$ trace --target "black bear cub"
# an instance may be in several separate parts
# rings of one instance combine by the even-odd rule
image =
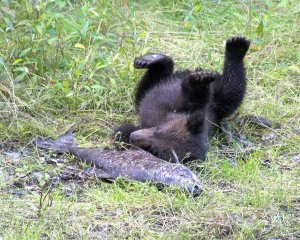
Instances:
[[[237,109],[243,100],[246,88],[246,81],[243,60],[250,45],[250,41],[240,37],[236,37],[226,41],[223,74],[204,70],[199,68],[194,71],[186,70],[173,72],[174,64],[173,60],[169,57],[161,54],[148,54],[142,57],[138,57],[133,61],[136,69],[148,69],[137,86],[135,98],[135,102],[139,120],[138,128],[131,124],[125,124],[118,128],[115,132],[121,132],[120,140],[142,148],[165,160],[185,163],[191,160],[204,160],[208,149],[208,136],[211,129],[218,124],[223,118],[227,117]]]

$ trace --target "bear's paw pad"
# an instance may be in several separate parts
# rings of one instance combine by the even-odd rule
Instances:
[[[196,84],[207,85],[212,82],[216,80],[220,75],[219,73],[211,71],[197,71],[192,73],[191,72],[190,78],[190,82]]]
[[[152,65],[156,63],[162,62],[166,57],[165,55],[161,54],[148,54],[140,57],[136,57],[134,60],[134,67],[137,68],[141,69],[143,68],[147,68]]]
[[[244,57],[249,48],[250,44],[250,41],[245,38],[241,37],[234,37],[226,41],[226,51],[230,56],[239,58],[239,59]]]

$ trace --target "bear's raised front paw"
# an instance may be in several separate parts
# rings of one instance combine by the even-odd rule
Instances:
[[[248,50],[250,45],[250,41],[245,38],[241,37],[234,37],[226,41],[226,56],[231,60],[242,60],[246,54]]]
[[[195,85],[204,85],[202,86],[208,85],[212,82],[216,80],[216,79],[220,77],[220,74],[216,72],[210,71],[196,71],[192,73],[191,74],[189,80],[190,84]]]
[[[147,54],[145,55],[140,57],[136,57],[134,60],[134,67],[138,69],[144,69],[148,68],[152,65],[165,62],[163,61],[169,59],[171,59],[170,58],[162,54]]]

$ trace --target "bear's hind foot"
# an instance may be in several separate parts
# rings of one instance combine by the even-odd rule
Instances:
[[[136,57],[134,60],[134,67],[137,69],[146,69],[150,67],[151,66],[159,64],[164,64],[169,62],[172,61],[171,58],[165,55],[161,54],[147,54],[145,55],[140,57]]]
[[[241,37],[234,37],[226,41],[225,52],[226,57],[230,60],[236,60],[241,61],[244,57],[246,54],[248,50],[250,45],[250,41],[245,38]]]

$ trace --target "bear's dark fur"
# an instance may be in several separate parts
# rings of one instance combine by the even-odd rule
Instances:
[[[127,142],[130,137],[130,142],[134,145],[141,147],[151,152],[161,158],[167,160],[181,161],[185,158],[185,162],[194,159],[204,160],[208,147],[208,135],[211,129],[223,119],[233,113],[240,105],[244,97],[246,86],[245,70],[244,68],[243,59],[251,43],[244,38],[236,37],[226,41],[223,73],[221,74],[200,69],[194,71],[186,70],[173,72],[174,64],[170,57],[160,54],[149,54],[135,59],[134,64],[135,68],[147,70],[137,87],[135,98],[136,107],[139,118],[139,130],[135,131],[137,128],[131,124],[123,125],[117,130],[122,132],[123,140]]]
[[[204,113],[201,111],[197,111],[191,114],[175,114],[169,115],[168,120],[160,125],[155,127],[142,129],[132,132],[130,137],[132,143],[136,146],[141,147],[158,157],[173,162],[188,162],[189,160],[204,159],[208,148],[208,143],[207,139],[208,133]]]

